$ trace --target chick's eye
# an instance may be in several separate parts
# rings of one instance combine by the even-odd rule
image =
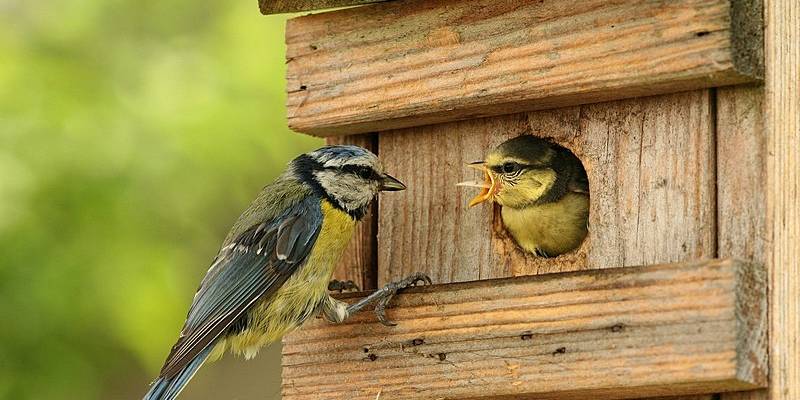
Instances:
[[[515,172],[519,169],[519,165],[517,163],[511,162],[507,162],[503,164],[502,169],[504,173],[511,173]]]

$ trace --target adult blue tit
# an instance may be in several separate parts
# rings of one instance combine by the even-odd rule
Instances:
[[[431,283],[425,275],[415,274],[401,281],[390,284],[352,305],[332,298],[327,291],[334,266],[351,238],[356,222],[363,217],[374,197],[381,191],[396,191],[406,189],[401,182],[385,173],[377,157],[365,149],[354,146],[328,146],[299,156],[290,162],[286,170],[271,184],[263,188],[255,200],[233,225],[200,285],[191,304],[186,321],[158,376],[145,396],[144,400],[170,400],[175,398],[204,363],[218,358],[227,350],[249,359],[255,356],[261,347],[277,340],[320,311],[331,322],[341,322],[370,303],[377,302],[376,311],[381,322],[388,324],[383,311],[389,300],[400,289],[421,283]]]
[[[586,172],[578,158],[566,148],[543,139],[528,135],[523,135],[507,141],[494,149],[482,160],[467,165],[484,173],[484,182],[461,182],[459,186],[474,186],[482,188],[481,193],[470,201],[470,207],[486,201],[495,202],[501,206],[502,221],[519,246],[529,252],[542,257],[557,256],[577,248],[588,234],[589,190]]]

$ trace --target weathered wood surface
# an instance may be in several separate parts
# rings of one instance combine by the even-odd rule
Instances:
[[[259,5],[260,9],[263,14],[272,14],[294,12],[316,10],[340,7],[361,5],[378,2],[387,0],[259,0]]]
[[[380,133],[380,155],[387,168],[409,185],[407,190],[382,199],[379,220],[380,242],[392,245],[378,246],[379,285],[417,270],[428,273],[438,283],[597,268],[671,262],[714,256],[716,247],[714,194],[715,190],[713,126],[709,91],[691,92],[458,122]],[[468,210],[467,203],[475,190],[454,187],[455,182],[476,178],[475,172],[464,167],[465,162],[482,159],[489,150],[507,139],[526,133],[549,137],[574,151],[586,167],[590,183],[591,201],[589,238],[578,252],[551,259],[536,258],[519,250],[500,223],[500,216],[485,204]]]
[[[764,88],[737,88],[719,92],[719,121],[730,121],[726,127],[736,135],[726,137],[722,128],[718,128],[721,161],[730,160],[720,164],[720,214],[724,213],[723,184],[734,194],[727,206],[731,221],[728,230],[723,225],[724,219],[720,217],[720,255],[751,258],[766,263],[770,278],[769,301],[770,326],[769,333],[769,361],[770,377],[768,389],[747,393],[725,394],[722,400],[792,400],[800,398],[800,345],[797,340],[800,330],[800,218],[800,89],[800,5],[795,1],[767,0],[765,4],[766,28],[765,40],[766,64],[766,77]],[[731,167],[726,174],[723,166]]]
[[[764,124],[763,86],[752,86],[737,86],[717,89],[716,126],[717,156],[717,199],[718,255],[724,257],[736,257],[765,265],[768,242],[766,224],[767,170],[767,136]]]
[[[800,3],[796,0],[766,0],[765,12],[766,18],[765,44],[766,64],[765,96],[767,140],[767,222],[771,249],[768,257],[770,269],[770,367],[771,375],[769,392],[771,400],[790,400],[800,399],[800,296]]]
[[[344,281],[351,280],[363,290],[375,289],[377,280],[377,205],[378,199],[372,205],[368,213],[357,226],[352,239],[334,271],[333,278]],[[363,134],[365,135],[352,135],[327,138],[326,142],[331,145],[338,144],[349,144],[361,146],[375,153],[378,153],[377,135]]]
[[[679,396],[657,397],[648,397],[647,400],[719,400],[713,395],[709,395],[705,394],[703,395],[693,395]]]
[[[718,256],[741,258],[760,265],[766,265],[766,254],[768,250],[768,234],[766,224],[766,204],[767,188],[766,171],[767,161],[766,148],[767,136],[764,124],[763,86],[737,86],[717,89],[717,105],[717,190]],[[762,400],[768,398],[765,390],[723,394],[721,400]],[[766,364],[768,353],[750,355]],[[763,326],[762,341],[768,342],[767,326]]]
[[[494,115],[718,86],[753,80],[761,74],[761,28],[757,0],[680,0],[671,2],[634,0],[586,0],[571,2],[528,0],[414,0],[383,3],[296,18],[287,23],[288,123],[296,131],[323,136],[359,132],[376,131]]]
[[[382,398],[425,399],[460,399],[467,398],[606,399],[689,394],[746,389],[765,385],[763,360],[746,357],[767,344],[748,329],[766,324],[766,309],[751,307],[764,301],[766,287],[764,269],[729,260],[706,261],[484,281],[418,288],[399,295],[387,315],[399,325],[389,328],[377,323],[372,312],[362,312],[345,324],[333,326],[318,319],[284,340],[283,394],[285,399],[375,399],[379,392]]]
[[[455,186],[457,182],[473,178],[474,172],[464,167],[466,162],[482,159],[486,150],[499,143],[513,119],[509,117],[489,120],[474,120],[408,129],[402,132],[386,132],[379,134],[382,159],[386,169],[391,171],[409,186],[406,190],[384,198],[378,217],[379,240],[387,245],[378,248],[379,285],[416,271],[426,272],[436,283],[445,283],[512,276],[512,270],[493,261],[491,207],[468,208],[469,199],[475,194],[473,190],[464,190]]]

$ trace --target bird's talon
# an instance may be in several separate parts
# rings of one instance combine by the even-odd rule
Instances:
[[[387,283],[382,290],[386,293],[384,294],[377,303],[374,310],[379,321],[386,326],[396,326],[397,324],[387,319],[385,314],[385,310],[391,300],[398,291],[413,286],[418,286],[418,283],[422,283],[422,287],[427,284],[432,284],[432,280],[426,275],[422,273],[415,273],[399,281]]]
[[[396,326],[397,324],[387,319],[385,313],[385,309],[389,302],[393,297],[396,292],[396,288],[393,287],[388,293],[387,296],[379,300],[375,308],[375,312],[379,321],[386,326]]]
[[[392,296],[388,296],[387,298],[381,300],[375,308],[375,312],[379,321],[385,326],[396,326],[397,324],[387,319],[385,313],[385,307],[388,302]]]
[[[403,289],[412,286],[418,286],[418,283],[423,283],[423,287],[426,284],[432,284],[432,280],[427,275],[423,273],[418,272],[405,278],[398,282],[399,289]]]

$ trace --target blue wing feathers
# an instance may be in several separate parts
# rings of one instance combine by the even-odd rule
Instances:
[[[191,362],[172,378],[160,377],[151,385],[150,389],[143,400],[174,400],[205,361],[210,353],[213,347],[209,346],[202,352],[197,355]]]
[[[278,217],[268,221],[259,221],[225,246],[218,255],[196,294],[180,337],[167,358],[159,379],[154,384],[151,392],[161,386],[160,382],[170,381],[175,382],[204,354],[213,346],[213,342],[246,313],[255,302],[272,294],[304,263],[314,244],[322,226],[322,215],[319,198],[309,197],[291,206]],[[166,394],[168,387],[163,387]]]

